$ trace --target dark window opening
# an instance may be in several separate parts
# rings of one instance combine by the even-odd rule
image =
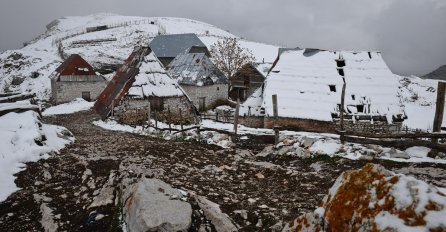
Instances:
[[[355,95],[351,95],[353,101],[354,99],[355,101]]]
[[[90,92],[88,91],[84,92],[82,92],[82,98],[87,101],[91,101]]]
[[[205,99],[207,98],[203,97],[200,97],[199,100],[199,111],[202,112],[206,110]]]
[[[364,111],[364,105],[357,105],[357,112],[359,112],[363,113]]]
[[[368,52],[368,55],[370,59],[372,58],[371,53],[372,52]]]
[[[337,69],[340,76],[344,76],[344,70],[341,68],[339,68]]]
[[[219,87],[217,87],[217,91],[219,91]]]
[[[331,92],[336,92],[336,86],[334,85],[329,85],[329,88]]]
[[[347,64],[345,64],[345,60],[343,59],[338,59],[336,60],[337,66],[338,67],[343,67]]]
[[[200,61],[200,59],[197,59],[196,61],[197,65]]]

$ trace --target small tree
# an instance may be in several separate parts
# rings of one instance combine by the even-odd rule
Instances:
[[[218,69],[220,69],[227,78],[232,78],[235,73],[242,68],[245,64],[252,63],[256,60],[249,49],[244,49],[240,47],[237,38],[226,38],[218,41],[210,47],[211,59],[214,63]]]

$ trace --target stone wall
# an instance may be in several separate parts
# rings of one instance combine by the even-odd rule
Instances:
[[[390,124],[386,121],[374,121],[373,123],[369,120],[360,120],[356,121],[350,120],[344,120],[344,130],[348,132],[353,132],[370,133],[374,134],[379,133],[397,133],[401,132],[402,128],[402,122],[398,122]],[[336,124],[336,128],[340,129],[340,120],[335,118],[334,123]]]
[[[220,84],[216,85],[204,86],[200,86],[180,85],[183,89],[188,95],[194,105],[197,109],[200,109],[199,103],[201,98],[205,98],[205,105],[206,109],[212,104],[216,102],[216,100],[221,99],[227,99],[228,97],[228,85],[226,84]]]
[[[189,100],[184,96],[182,97],[173,97],[159,98],[155,100],[161,100],[163,104],[162,108],[154,107],[151,103],[151,115],[152,119],[155,119],[155,113],[158,120],[162,121],[166,121],[168,117],[168,109],[170,109],[172,123],[179,123],[182,117],[184,123],[190,123],[195,122],[196,119],[194,110]],[[128,124],[140,124],[147,120],[148,105],[149,101],[153,102],[152,101],[156,99],[138,99],[124,98],[115,109],[115,116],[122,122]],[[179,114],[179,113],[181,109],[181,118]]]
[[[239,122],[242,126],[243,125],[254,128],[264,128],[264,117],[246,116],[247,117],[240,116],[239,118]]]
[[[52,89],[52,93],[53,101],[57,104],[69,102],[77,98],[82,98],[82,92],[90,92],[90,97],[92,101],[97,99],[101,92],[106,88],[107,83],[104,79],[104,81],[90,82],[75,82],[71,81],[67,82],[59,81],[52,81],[51,85]]]
[[[281,126],[281,130],[290,130],[301,131],[320,132],[324,133],[325,132],[332,132],[332,133],[336,132],[336,128],[335,124],[331,121],[321,121],[309,119],[286,118],[279,118],[278,121],[279,126]],[[272,128],[274,124],[274,118],[265,117],[264,126],[266,128]]]

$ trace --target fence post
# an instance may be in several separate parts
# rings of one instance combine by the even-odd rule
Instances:
[[[158,118],[157,111],[154,112],[155,128],[158,128],[157,123],[158,119],[157,121]]]
[[[436,108],[434,120],[433,125],[433,132],[440,132],[443,119],[445,100],[446,82],[443,82],[439,81],[438,84],[437,93]],[[435,139],[434,137],[433,142],[437,142],[437,141],[436,137]]]
[[[344,76],[343,79],[343,84],[341,98],[341,105],[339,111],[340,109],[340,139],[342,144],[343,144],[345,140],[344,133],[345,133],[344,128],[344,110],[345,100],[346,84]]]
[[[232,139],[235,144],[237,140],[238,121],[239,111],[240,104],[240,100],[238,99],[237,99],[237,103],[234,118],[235,116],[234,121],[234,130],[233,139]]]
[[[179,108],[179,112],[180,120],[181,131],[183,131],[183,121],[182,112],[181,108]]]
[[[151,108],[150,102],[148,102],[147,117],[148,125],[150,128],[151,120],[151,111],[150,106]]]
[[[273,129],[275,133],[275,144],[276,146],[279,142],[279,131],[280,129],[278,123],[278,104],[277,95],[275,94],[273,95],[272,96],[273,111],[274,117],[274,122]]]
[[[169,133],[171,133],[172,132],[171,127],[171,113],[169,105],[168,108],[168,118],[167,122],[168,120],[169,129]]]

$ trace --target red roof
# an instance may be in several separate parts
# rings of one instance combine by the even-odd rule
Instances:
[[[59,76],[64,75],[96,75],[96,73],[93,67],[79,55],[77,54],[73,54],[63,62],[56,70],[59,74]]]

